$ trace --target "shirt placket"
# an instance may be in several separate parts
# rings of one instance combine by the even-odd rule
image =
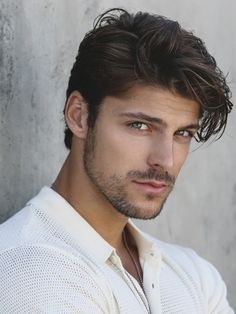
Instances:
[[[140,305],[141,303],[143,307],[143,313],[147,313],[149,314],[151,313],[149,307],[148,301],[143,290],[139,284],[124,268],[119,257],[115,254],[116,255],[111,256],[111,262],[114,267],[120,274],[130,289],[134,294]]]
[[[160,293],[159,280],[161,265],[162,265],[160,257],[152,251],[146,255],[145,260],[142,261],[144,277],[144,281],[143,283],[146,294],[146,296],[148,300],[150,311],[150,313],[154,314],[158,314],[162,313],[160,298]]]

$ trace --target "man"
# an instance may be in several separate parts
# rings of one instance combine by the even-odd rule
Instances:
[[[101,15],[92,31],[87,34],[81,43],[76,61],[71,72],[67,93],[67,99],[64,111],[66,124],[65,143],[70,152],[57,178],[51,187],[45,187],[18,213],[2,225],[0,231],[0,313],[187,313],[233,313],[226,299],[226,288],[220,276],[213,266],[188,249],[165,243],[146,235],[135,227],[129,218],[150,219],[158,215],[174,185],[179,172],[187,156],[192,138],[205,143],[212,135],[221,135],[224,130],[232,104],[229,99],[230,92],[223,75],[199,38],[181,28],[178,23],[162,17],[140,12],[135,15],[115,9]]]

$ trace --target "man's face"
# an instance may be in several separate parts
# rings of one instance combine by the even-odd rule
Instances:
[[[126,216],[135,218],[148,219],[156,217],[160,212],[166,199],[173,188],[177,176],[187,156],[191,140],[198,127],[199,105],[194,101],[174,94],[169,91],[150,86],[136,85],[124,97],[117,97],[107,96],[102,102],[94,129],[89,131],[85,144],[84,157],[84,165],[85,171],[96,191],[104,196],[106,200],[118,211]]]

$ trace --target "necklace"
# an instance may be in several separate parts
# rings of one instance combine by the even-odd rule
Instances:
[[[129,256],[132,262],[138,277],[139,282],[141,287],[143,288],[143,282],[142,275],[135,259],[133,255],[134,254],[132,254],[127,241],[126,234],[125,230],[123,230],[122,234],[124,245]]]

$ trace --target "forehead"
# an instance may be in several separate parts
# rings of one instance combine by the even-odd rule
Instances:
[[[125,117],[125,113],[134,113],[141,112],[147,115],[161,119],[167,123],[184,123],[193,122],[197,123],[199,119],[200,106],[197,102],[191,99],[183,97],[166,89],[162,89],[154,86],[137,84],[131,88],[128,92],[120,96],[109,96],[105,97],[101,105],[100,112],[102,118],[110,118],[120,116]]]

